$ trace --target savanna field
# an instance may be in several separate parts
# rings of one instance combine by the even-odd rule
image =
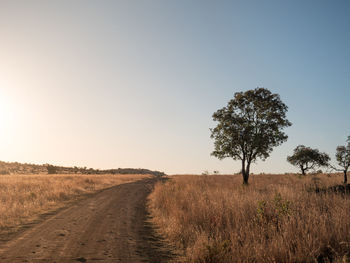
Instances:
[[[216,263],[243,262],[350,262],[350,195],[342,192],[329,191],[333,186],[342,184],[342,175],[338,174],[327,175],[323,174],[302,176],[294,174],[284,174],[282,175],[251,175],[249,186],[242,186],[242,177],[238,175],[207,175],[203,176],[189,175],[170,176],[165,182],[159,182],[149,198],[149,206],[152,216],[153,223],[157,225],[159,231],[175,249],[178,262]]]

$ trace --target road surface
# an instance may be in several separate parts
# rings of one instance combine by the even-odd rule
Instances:
[[[148,216],[145,207],[146,199],[157,179],[152,178],[126,184],[119,185],[105,190],[78,202],[24,231],[8,241],[0,241],[0,262],[51,262],[121,262],[125,263],[150,262],[166,262],[171,259],[171,254],[162,241],[154,232],[151,226],[147,221]]]

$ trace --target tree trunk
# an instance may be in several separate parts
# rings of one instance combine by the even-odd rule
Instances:
[[[246,172],[245,173],[243,176],[243,183],[244,185],[248,185],[249,174]]]
[[[243,184],[246,185],[248,184],[249,175],[249,171],[248,169],[248,174],[245,166],[245,158],[243,158],[242,163],[242,170]]]
[[[344,170],[344,184],[347,184],[347,170]]]
[[[250,161],[247,162],[246,173],[246,184],[248,184],[248,180],[250,175]]]
[[[300,166],[302,173],[302,175],[306,176],[305,175],[305,170],[303,166]]]
[[[243,181],[243,185],[248,185],[249,176],[250,170],[250,162],[247,163],[247,166],[245,166],[245,160],[242,160],[242,171]]]

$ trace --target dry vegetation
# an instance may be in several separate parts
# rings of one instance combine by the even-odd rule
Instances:
[[[158,183],[150,197],[149,203],[154,223],[158,225],[161,232],[168,240],[178,248],[179,261],[184,262],[284,262],[350,262],[350,195],[320,191],[316,193],[315,189],[326,188],[339,184],[342,180],[342,175],[310,175],[303,177],[296,175],[252,175],[250,186],[242,186],[241,176],[212,175],[208,176],[181,175],[172,177],[164,183]]]
[[[130,175],[58,175],[0,175],[0,235],[14,232],[19,226],[36,220],[41,214],[51,210],[59,208],[63,206],[68,202],[81,198],[82,195],[94,192],[101,189],[120,184],[135,181],[147,177],[151,175],[138,175],[134,174]]]
[[[111,169],[103,170],[84,167],[76,167],[78,166],[71,167],[67,167],[48,164],[41,164],[43,165],[24,163],[12,162],[8,162],[0,161],[0,175],[19,174],[27,175],[32,174],[47,174],[48,172],[51,174],[113,174],[151,174],[157,176],[164,176],[165,174],[159,171],[153,171],[148,169],[122,168]]]

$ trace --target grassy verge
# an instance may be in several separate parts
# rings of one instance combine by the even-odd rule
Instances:
[[[96,192],[101,189],[150,177],[149,175],[76,175],[58,175],[0,175],[0,235],[8,234],[17,230],[21,225],[32,222],[40,217],[40,215],[51,210],[63,207],[66,203],[77,199],[85,194]]]
[[[341,182],[341,176],[337,175],[328,176],[322,175],[302,177],[295,175],[254,175],[251,179],[251,184],[247,187],[241,185],[241,176],[227,176],[223,175],[209,176],[200,176],[184,175],[171,177],[166,183],[158,183],[150,197],[149,203],[154,222],[170,242],[178,248],[182,257],[178,260],[182,262],[212,263],[231,262],[350,262],[350,195],[328,192],[316,193],[315,189],[326,188],[333,186]]]

